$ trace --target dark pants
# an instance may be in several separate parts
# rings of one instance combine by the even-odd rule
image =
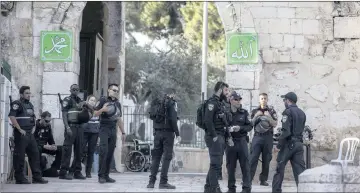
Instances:
[[[101,177],[105,178],[109,177],[110,170],[110,166],[114,155],[114,151],[116,147],[117,136],[116,125],[100,125],[100,129],[99,136],[100,140],[99,149],[99,167],[98,176]]]
[[[216,188],[219,187],[218,178],[218,173],[221,166],[222,161],[224,153],[225,141],[224,136],[222,135],[217,135],[218,139],[214,142],[212,137],[208,135],[205,136],[205,141],[206,145],[208,148],[210,160],[210,165],[208,173],[206,179],[205,189],[209,188],[210,192],[214,192]]]
[[[83,150],[85,152],[84,154],[84,158],[86,155],[86,173],[91,173],[91,171],[94,159],[94,155],[96,147],[99,134],[100,133],[94,133],[84,132]]]
[[[235,138],[233,139],[234,143],[234,146],[230,147],[231,146],[226,145],[226,164],[228,172],[228,185],[229,191],[234,192],[236,192],[236,186],[235,184],[236,180],[235,175],[237,162],[239,161],[241,170],[242,172],[242,176],[243,184],[242,189],[247,192],[250,192],[251,188],[250,166],[249,161],[249,156],[247,143],[246,138],[246,136],[239,138]]]
[[[257,167],[260,154],[262,154],[262,170],[259,177],[260,182],[266,182],[268,179],[270,163],[272,159],[273,139],[273,135],[270,133],[263,135],[255,135],[252,141],[251,148],[250,164],[251,180],[253,180]]]
[[[167,184],[168,182],[168,171],[173,154],[173,150],[175,134],[171,131],[155,131],[154,138],[154,147],[152,155],[152,161],[150,179],[150,183],[155,183],[157,174],[159,169],[160,162],[162,158],[164,154],[161,170],[160,180],[160,184]]]
[[[55,160],[53,162],[51,166],[51,168],[54,168],[58,170],[60,169],[62,153],[62,146],[57,146],[57,150],[49,150],[42,148],[39,150],[40,155],[40,157],[42,153],[45,153],[46,154],[55,156]],[[42,168],[42,170],[43,172],[45,168]],[[44,163],[41,163],[41,165],[44,165]]]
[[[32,173],[33,178],[35,179],[39,179],[43,176],[42,175],[40,167],[40,155],[36,141],[33,134],[32,135],[31,130],[32,128],[21,128],[27,131],[26,135],[23,136],[17,129],[14,129],[14,144],[15,144],[13,156],[13,165],[15,173],[15,179],[18,183],[19,182],[26,180],[25,176],[24,175],[24,171],[25,153],[27,154],[29,163]]]
[[[274,174],[272,186],[272,191],[275,192],[281,192],[282,190],[282,184],[284,177],[284,173],[287,162],[290,160],[290,162],[292,167],[294,178],[296,182],[297,186],[298,184],[298,177],[305,169],[304,152],[303,148],[303,144],[300,142],[288,142],[281,147],[277,157],[277,162],[276,173]],[[293,145],[291,148],[291,144]]]
[[[224,146],[224,152],[223,150],[224,153],[222,157],[220,166],[218,174],[218,177],[219,179],[222,178],[222,169],[223,161],[223,157],[225,153],[226,145]],[[226,142],[224,143],[226,144]]]
[[[72,124],[68,126],[70,126],[72,133],[70,137],[65,131],[65,138],[63,146],[63,151],[62,155],[60,171],[59,176],[64,176],[68,171],[73,172],[81,172],[82,168],[81,163],[82,152],[83,132],[83,128],[78,124]],[[70,168],[70,163],[72,151],[72,145],[74,148],[74,167]]]

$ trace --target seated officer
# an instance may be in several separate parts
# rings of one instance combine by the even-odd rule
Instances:
[[[51,125],[51,114],[47,111],[46,111],[41,114],[41,119],[36,120],[36,126],[34,134],[34,136],[37,142],[39,150],[41,163],[41,170],[43,171],[43,175],[47,177],[57,177],[58,175],[58,171],[60,168],[62,152],[61,150],[61,146],[56,146],[55,143],[52,132]],[[55,155],[55,160],[52,164],[50,169],[46,170],[46,160],[42,159],[41,158],[41,154],[43,153],[51,155]]]

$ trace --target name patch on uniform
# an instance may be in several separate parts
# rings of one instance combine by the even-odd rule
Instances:
[[[18,104],[14,104],[13,103],[12,108],[15,110],[19,109],[19,105]]]
[[[212,104],[208,104],[208,108],[210,112],[211,111],[214,109],[214,105]]]
[[[288,117],[287,115],[283,115],[282,120],[282,122],[286,122]]]

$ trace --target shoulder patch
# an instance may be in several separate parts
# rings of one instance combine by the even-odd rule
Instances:
[[[18,110],[19,109],[19,105],[15,103],[15,104],[12,105],[12,109],[14,110]]]
[[[287,115],[283,115],[282,120],[282,122],[286,122],[288,118],[288,116]]]
[[[63,100],[62,102],[62,106],[65,107],[69,104],[68,100]]]
[[[214,109],[214,105],[212,104],[208,104],[208,110],[211,111]]]

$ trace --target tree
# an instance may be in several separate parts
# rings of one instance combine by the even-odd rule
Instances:
[[[126,4],[127,29],[130,33],[134,31],[143,33],[154,39],[167,38],[172,35],[183,35],[189,42],[198,46],[201,46],[202,40],[202,24],[203,2],[174,2],[170,1],[166,2],[155,2],[151,1],[145,2],[130,2]],[[225,35],[223,26],[215,4],[209,1],[208,12],[209,49],[213,51],[223,50],[225,43]]]

